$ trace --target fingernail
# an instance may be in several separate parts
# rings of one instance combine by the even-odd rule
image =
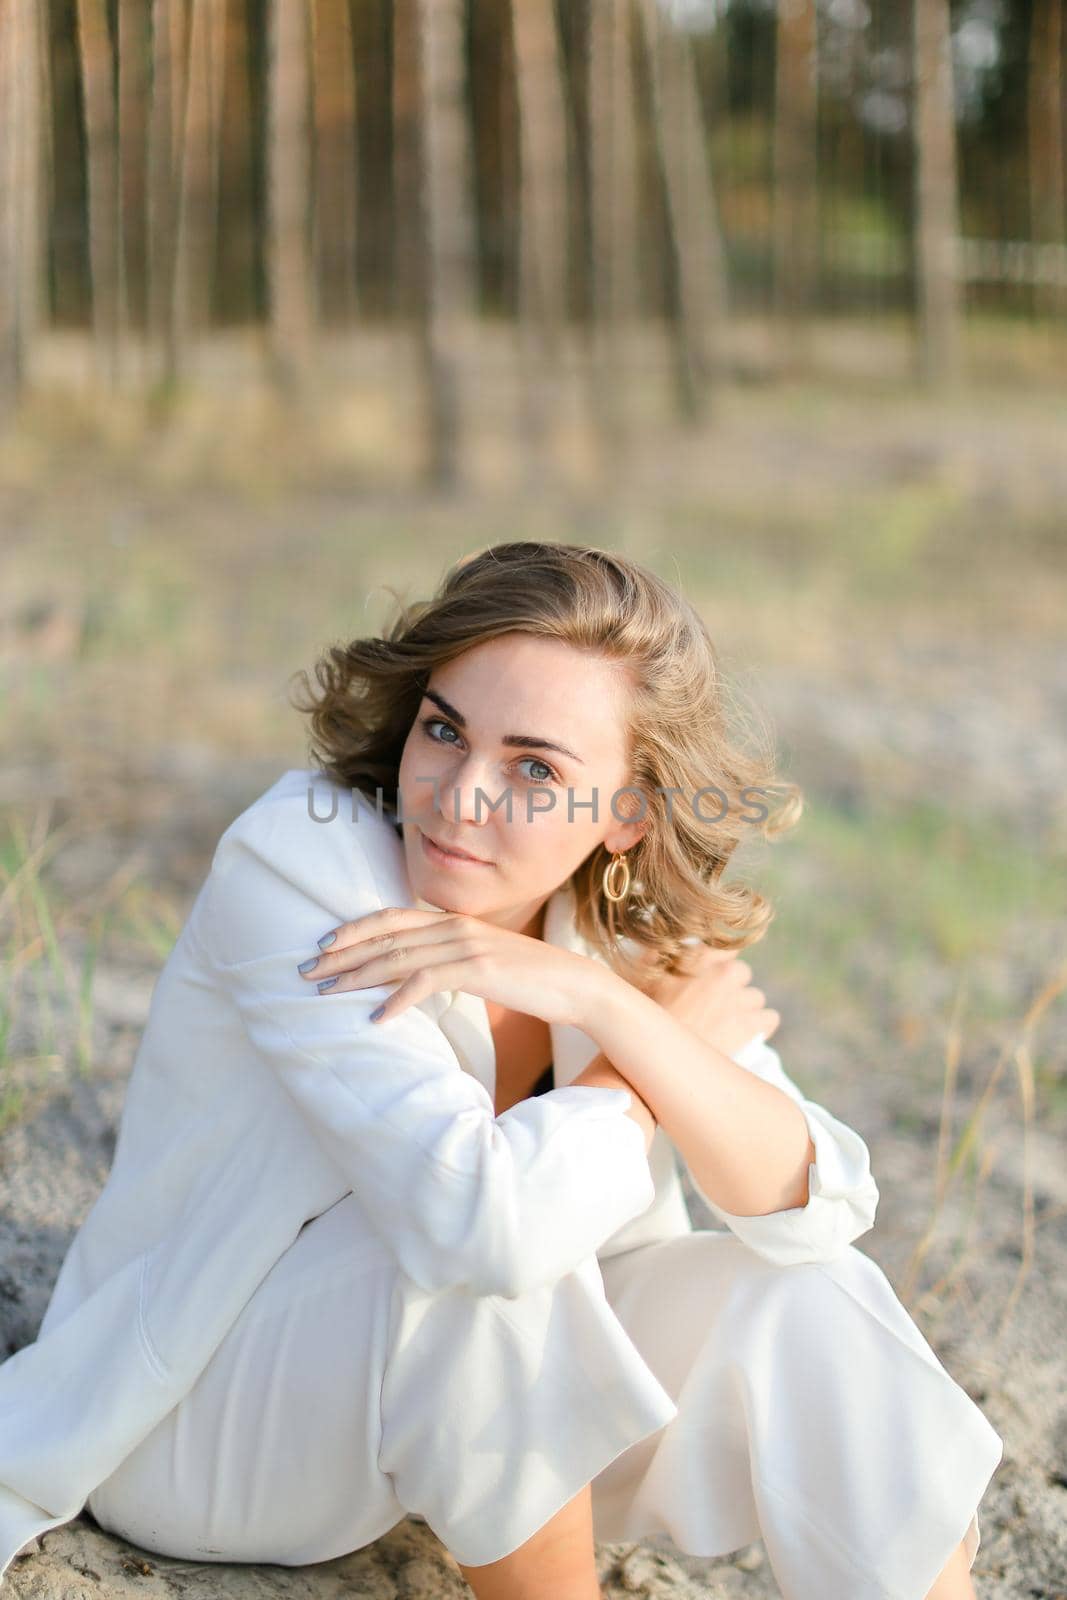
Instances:
[[[336,932],[330,932],[317,941],[320,950],[324,949],[336,941]]]
[[[319,959],[318,957],[313,957],[299,964],[297,969],[301,974],[305,974],[310,971],[316,966]]]
[[[317,988],[320,993],[330,988],[338,982],[339,974],[321,981],[317,984]]]
[[[384,1003],[370,1013],[370,1020],[375,1021],[381,1017],[385,1008]]]

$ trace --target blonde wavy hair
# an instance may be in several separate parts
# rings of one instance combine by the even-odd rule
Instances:
[[[767,899],[748,884],[723,882],[724,870],[748,827],[773,840],[798,822],[804,803],[798,785],[777,781],[769,741],[761,724],[754,753],[744,749],[730,721],[740,702],[727,684],[706,626],[690,602],[657,575],[620,554],[582,545],[516,541],[496,544],[449,567],[432,598],[404,604],[390,588],[399,610],[385,634],[329,646],[315,665],[317,696],[302,668],[298,673],[309,699],[290,702],[310,719],[310,763],[347,789],[357,788],[370,798],[396,796],[402,751],[432,670],[484,640],[517,631],[547,637],[622,665],[630,687],[627,738],[631,784],[644,792],[648,822],[644,835],[627,853],[632,885],[625,901],[612,903],[603,892],[603,873],[611,854],[598,845],[571,875],[577,928],[621,975],[644,986],[651,973],[683,974],[693,969],[686,953],[695,944],[740,950],[762,939],[775,913]],[[684,800],[712,790],[722,817],[714,821]],[[780,797],[776,809],[765,804],[773,793]]]

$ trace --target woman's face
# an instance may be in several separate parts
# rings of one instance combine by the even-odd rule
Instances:
[[[598,844],[623,852],[638,840],[647,823],[621,821],[612,811],[612,799],[629,781],[624,722],[627,686],[622,668],[556,641],[519,632],[480,643],[432,672],[402,753],[398,782],[404,850],[413,895],[442,909],[463,912],[521,932],[540,933],[540,913],[546,900]],[[477,858],[461,863],[436,855],[429,838]],[[618,794],[616,808],[622,818],[641,809],[635,793]]]

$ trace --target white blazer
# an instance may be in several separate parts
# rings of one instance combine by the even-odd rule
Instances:
[[[581,1328],[581,1359],[598,1381],[588,1386],[588,1428],[618,1437],[618,1447],[672,1419],[677,1409],[625,1332],[604,1295],[598,1259],[693,1230],[680,1182],[680,1155],[660,1128],[648,1154],[626,1090],[571,1083],[598,1049],[579,1029],[551,1023],[555,1088],[494,1116],[494,1048],[484,1001],[459,991],[434,995],[381,1025],[366,1019],[395,983],[322,996],[296,969],[330,928],[385,905],[415,905],[394,821],[313,769],[291,769],[226,828],[184,927],[161,970],[128,1084],[113,1161],[106,1184],[72,1240],[35,1341],[0,1363],[0,1575],[38,1536],[80,1514],[89,1495],[189,1390],[259,1283],[307,1222],[350,1192],[397,1261],[397,1351],[437,1316],[456,1327],[464,1296],[572,1296],[577,1315],[543,1320],[545,1340]],[[774,1050],[759,1036],[733,1058],[793,1096],[804,1112],[816,1149],[806,1206],[759,1216],[733,1216],[707,1200],[712,1212],[758,1254],[783,1265],[833,1258],[873,1225],[878,1197],[864,1140],[793,1085]],[[545,940],[594,956],[575,928],[572,891],[564,885],[546,906]],[[407,1381],[399,1356],[389,1381]]]

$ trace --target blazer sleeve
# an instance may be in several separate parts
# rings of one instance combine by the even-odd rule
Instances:
[[[693,1188],[714,1215],[724,1222],[746,1245],[765,1259],[783,1265],[832,1260],[873,1226],[880,1192],[871,1173],[869,1150],[860,1134],[805,1095],[785,1072],[777,1051],[759,1034],[731,1058],[789,1095],[801,1106],[816,1152],[816,1160],[809,1165],[809,1197],[806,1205],[758,1215],[733,1215],[711,1200],[699,1186],[688,1163],[685,1168]]]
[[[461,1286],[475,1294],[511,1297],[564,1276],[654,1200],[655,1188],[640,1126],[627,1114],[631,1093],[597,1086],[566,1086],[523,1101],[497,1116],[483,1083],[463,1068],[438,1023],[416,1004],[378,1025],[368,1014],[397,989],[397,981],[324,995],[296,970],[328,929],[397,901],[383,899],[375,879],[375,834],[337,820],[329,826],[307,820],[302,796],[296,802],[258,803],[240,816],[223,834],[195,910],[195,934],[265,1067],[277,1077],[408,1276],[429,1292]]]

